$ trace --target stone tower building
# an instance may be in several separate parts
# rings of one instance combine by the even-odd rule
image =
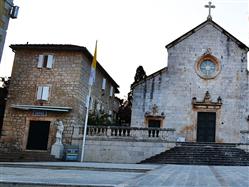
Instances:
[[[204,22],[166,46],[168,53],[168,66],[132,85],[133,95],[132,115],[131,124],[135,127],[151,127],[172,128],[176,129],[178,141],[227,143],[245,141],[249,141],[249,104],[248,100],[249,96],[249,90],[247,64],[247,59],[248,47],[216,23],[210,17]]]
[[[72,45],[35,45],[25,44],[23,45],[10,45],[11,49],[15,52],[15,56],[5,114],[1,140],[7,148],[11,147],[20,150],[50,150],[51,146],[55,141],[56,127],[53,122],[60,120],[64,124],[64,128],[62,142],[70,145],[74,139],[77,139],[80,133],[78,129],[84,125],[84,121],[86,109],[86,103],[88,91],[88,82],[90,74],[91,63],[93,58],[89,51],[84,47]],[[97,63],[96,74],[96,81],[92,88],[91,104],[90,111],[102,111],[113,117],[117,111],[119,106],[114,94],[119,92],[118,85],[99,63]]]

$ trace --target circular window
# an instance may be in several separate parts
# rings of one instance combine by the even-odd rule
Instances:
[[[197,73],[201,78],[206,79],[210,79],[214,78],[219,74],[220,70],[220,64],[218,60],[214,56],[210,55],[207,55],[203,56],[199,59],[198,60],[195,67]]]

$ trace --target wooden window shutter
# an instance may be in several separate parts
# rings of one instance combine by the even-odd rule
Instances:
[[[105,90],[106,84],[106,80],[107,79],[103,78],[102,85],[102,90]]]
[[[44,55],[39,55],[38,62],[37,68],[38,66],[38,68],[42,68],[43,66]]]
[[[42,90],[42,100],[47,101],[48,100],[49,92],[49,87],[48,86],[44,86]]]
[[[42,93],[43,87],[41,86],[39,86],[37,90],[37,100],[41,100],[42,98]]]
[[[53,55],[48,55],[47,62],[47,68],[51,69],[53,65]]]

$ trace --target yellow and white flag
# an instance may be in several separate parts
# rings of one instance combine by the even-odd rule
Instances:
[[[92,62],[90,75],[89,80],[89,86],[92,86],[95,81],[96,71],[97,57],[97,41],[96,41],[94,54]]]

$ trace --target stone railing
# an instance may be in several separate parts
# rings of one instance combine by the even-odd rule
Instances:
[[[96,137],[117,138],[128,138],[140,140],[151,140],[153,139],[158,140],[175,141],[175,129],[157,128],[147,128],[127,127],[107,126],[88,126],[87,131],[87,136],[90,137]],[[77,129],[74,130],[78,131],[79,136],[83,137],[82,136],[83,132],[83,128],[81,127]]]
[[[249,144],[249,130],[242,130],[244,131],[240,131],[241,137],[241,143],[245,144]]]

